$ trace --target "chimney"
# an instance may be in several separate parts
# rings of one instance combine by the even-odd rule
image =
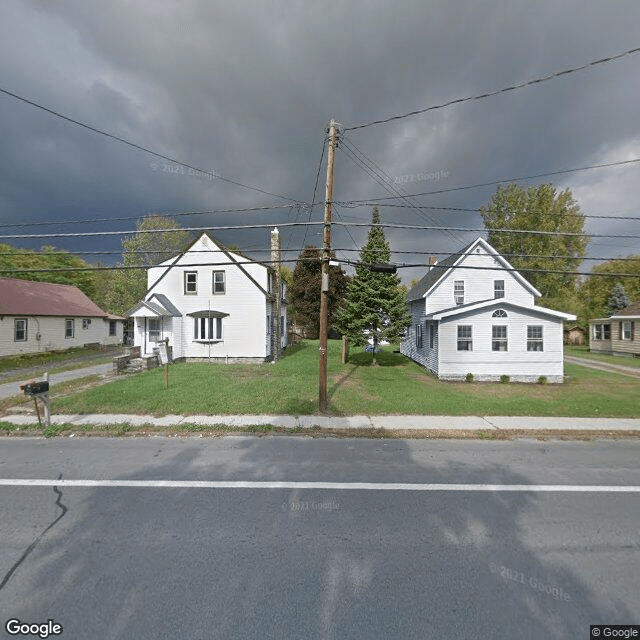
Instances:
[[[429,268],[428,270],[430,271],[432,267],[436,265],[438,262],[436,256],[430,256],[429,259]]]

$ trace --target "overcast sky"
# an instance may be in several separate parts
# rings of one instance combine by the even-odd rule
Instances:
[[[109,222],[0,229],[0,234],[131,230],[136,222],[112,219],[150,214],[275,205],[311,201],[325,133],[331,117],[348,127],[522,82],[640,46],[640,4],[637,0],[547,1],[488,0],[330,1],[277,0],[272,2],[189,0],[162,2],[147,0],[3,0],[0,12],[0,87],[95,127],[191,165],[283,197],[275,197],[198,174],[62,120],[0,93],[0,223],[109,218]],[[348,141],[384,170],[394,186],[411,194],[640,157],[640,53],[523,89],[345,133]],[[640,163],[548,177],[560,189],[569,188],[586,215],[639,216]],[[336,152],[334,199],[341,201],[389,196],[348,154],[345,143]],[[478,232],[385,231],[393,252],[453,252],[475,238]],[[310,217],[305,210],[279,209],[273,211],[183,217],[180,224],[201,227],[302,222]],[[382,220],[388,223],[481,228],[479,214],[381,207]],[[421,196],[413,200],[427,206],[476,208],[488,202],[495,186]],[[119,251],[119,236],[95,238],[8,240],[11,244],[37,247],[47,243],[74,251]],[[269,231],[265,230],[213,231],[218,237],[260,258],[269,245]],[[603,258],[640,253],[640,240],[623,237],[592,240],[588,255]],[[334,228],[333,242],[339,256],[353,258],[366,237],[366,227]],[[303,243],[321,245],[320,228],[283,228],[283,247],[295,258]],[[640,236],[640,222],[588,219],[588,232]],[[337,207],[334,221],[369,222],[372,207]],[[424,255],[396,253],[394,262],[427,261]],[[400,271],[404,281],[424,273],[422,267]],[[325,167],[323,163],[316,199],[324,200]],[[119,255],[87,257],[115,264]],[[313,222],[322,219],[321,205],[312,211]]]

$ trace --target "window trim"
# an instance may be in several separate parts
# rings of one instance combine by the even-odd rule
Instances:
[[[224,328],[222,316],[209,316],[203,315],[194,317],[194,342],[203,343],[215,343],[224,341]]]
[[[508,352],[508,325],[492,325],[492,352]],[[500,329],[499,333],[503,333],[505,335],[495,335],[499,332],[495,331]],[[504,344],[504,348],[500,347]]]
[[[109,330],[108,334],[110,338],[111,337],[117,336],[117,320],[109,320]]]
[[[214,270],[212,273],[212,295],[224,295],[226,292],[226,279],[225,270]],[[216,282],[216,275],[220,274],[222,275],[222,281],[221,283],[222,287],[221,291],[216,290],[216,286],[221,284]]]
[[[501,280],[494,280],[494,299],[498,299],[506,297],[505,296],[505,280],[503,279]],[[500,283],[501,283],[501,287],[499,290],[498,285]]]
[[[85,330],[89,329],[89,328],[91,324],[91,319],[89,318],[83,318],[82,321],[82,329]]]
[[[149,343],[157,343],[161,342],[161,338],[163,327],[162,318],[158,317],[149,317],[147,324],[147,339]],[[157,329],[152,329],[151,325],[152,321],[156,327],[157,325]],[[157,334],[157,339],[152,339],[152,334],[155,335]]]
[[[429,348],[432,349],[434,348],[435,330],[436,325],[432,322],[431,321],[428,325],[429,329]]]
[[[496,309],[492,314],[491,318],[504,318],[508,317],[508,316],[507,312],[503,309]]]
[[[621,340],[628,341],[633,341],[634,325],[633,321],[629,320],[630,321],[621,321]],[[627,330],[627,325],[628,327],[628,333]]]
[[[543,325],[527,325],[527,352],[544,352],[544,329]],[[539,335],[533,335],[535,330],[539,329]],[[540,348],[533,348],[538,345],[540,345]]]
[[[65,339],[73,339],[75,336],[75,319],[71,318],[65,318]]]
[[[184,271],[184,295],[197,295],[198,285],[198,271]],[[191,291],[187,288],[190,284],[194,284],[195,290]],[[195,276],[193,283],[189,283],[189,276]]]
[[[472,325],[457,325],[457,351],[473,351],[473,329]],[[468,329],[468,335],[465,335],[467,332]],[[465,345],[467,346],[460,346]]]
[[[415,345],[417,349],[419,349],[423,348],[423,337],[422,324],[418,322],[415,326]]]
[[[25,318],[14,318],[14,342],[28,342],[28,318],[24,317]],[[18,338],[18,323],[24,323],[24,327],[21,331],[25,336],[21,338]]]
[[[465,289],[465,284],[464,280],[454,280],[454,287],[453,291],[454,295],[454,301],[456,305],[464,305]]]

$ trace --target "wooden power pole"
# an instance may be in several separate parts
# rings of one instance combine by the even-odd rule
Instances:
[[[329,279],[329,265],[331,246],[331,229],[333,190],[334,158],[338,124],[332,119],[329,124],[325,202],[323,234],[323,249],[321,269],[320,320],[319,337],[320,341],[319,382],[319,411],[323,413],[327,411],[328,404],[327,399],[328,357],[327,352],[328,330],[328,301]]]

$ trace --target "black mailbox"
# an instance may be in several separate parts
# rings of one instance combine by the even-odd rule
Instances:
[[[35,395],[48,392],[49,390],[49,381],[42,381],[40,382],[33,382],[25,384],[20,386],[25,395]]]

